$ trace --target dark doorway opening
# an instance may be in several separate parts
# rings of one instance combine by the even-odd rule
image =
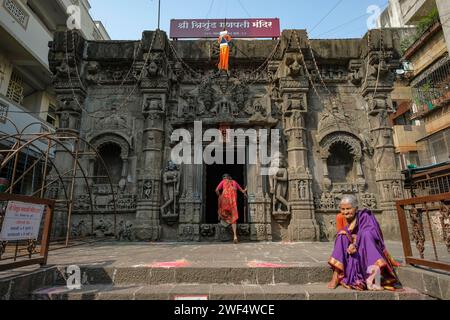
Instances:
[[[330,178],[333,183],[352,183],[356,180],[356,175],[354,167],[354,158],[348,145],[344,143],[338,142],[333,145],[330,149],[330,156],[327,161],[328,169]]]
[[[221,165],[215,164],[213,165],[206,166],[206,185],[204,215],[204,222],[208,224],[215,224],[219,222],[218,215],[218,198],[215,192],[216,189],[222,180],[222,176],[227,173],[231,175],[236,182],[244,189],[246,186],[246,166],[237,164],[235,165]],[[247,200],[242,193],[238,191],[238,203],[239,219],[238,223],[248,223],[247,214]]]

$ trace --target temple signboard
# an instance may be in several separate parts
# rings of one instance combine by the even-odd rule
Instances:
[[[259,19],[232,19],[228,20],[218,19],[175,19],[171,20],[170,37],[173,38],[217,38],[220,32],[226,29],[233,38],[276,38],[280,37],[280,20],[277,18],[263,18]]]

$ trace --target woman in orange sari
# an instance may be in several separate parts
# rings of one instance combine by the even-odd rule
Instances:
[[[216,189],[216,193],[219,197],[218,204],[218,211],[220,219],[231,225],[233,230],[234,238],[234,243],[237,244],[238,243],[237,230],[237,222],[239,218],[239,215],[237,207],[237,189],[241,192],[246,196],[247,189],[242,189],[240,185],[236,181],[235,182],[229,174],[225,174],[222,181]],[[222,193],[219,192],[222,190]]]

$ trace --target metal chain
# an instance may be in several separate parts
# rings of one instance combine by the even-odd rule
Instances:
[[[320,80],[322,85],[330,96],[330,97],[333,95],[329,89],[326,85],[322,76],[316,60],[311,44],[310,40],[308,35],[307,34],[306,41],[307,39],[307,44],[309,48],[312,58],[314,65],[318,75],[319,79]]]
[[[305,58],[301,49],[300,38],[296,30],[294,30],[293,33],[294,33],[296,42],[297,42],[298,48],[303,65],[305,69],[305,71],[312,86],[314,91],[318,97],[321,103],[324,104],[323,100],[316,87],[312,78],[311,73],[310,73],[306,64]]]
[[[66,44],[65,48],[66,50],[66,54],[67,72],[72,93],[75,101],[78,107],[88,115],[86,116],[96,119],[100,119],[104,117],[102,117],[93,115],[93,114],[103,110],[98,110],[94,112],[89,111],[81,105],[75,93],[74,87],[71,76],[70,71],[69,59],[68,48],[68,33],[67,29],[65,33],[66,39]],[[121,104],[119,108],[122,108],[126,103],[130,97],[135,91],[138,85],[142,78],[143,72],[148,62],[153,45],[157,34],[159,35],[159,29],[154,32],[154,33],[146,59],[141,69],[139,78],[136,83],[132,91],[125,99]],[[78,67],[75,60],[75,65],[77,72],[78,80],[82,86],[82,82],[80,76],[78,72]],[[128,74],[129,75],[134,66],[136,59],[136,53],[134,59],[133,64]],[[73,32],[75,31],[72,31],[72,39],[74,44],[74,39]],[[127,111],[130,112],[130,111],[127,107]],[[83,88],[85,90],[84,85]]]

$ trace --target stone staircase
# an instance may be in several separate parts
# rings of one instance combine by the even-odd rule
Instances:
[[[206,298],[210,300],[423,300],[431,298],[412,289],[406,288],[400,292],[360,292],[339,288],[335,290],[326,289],[326,282],[330,279],[331,275],[329,268],[320,264],[316,266],[281,267],[210,267],[206,266],[178,268],[132,267],[86,267],[81,269],[83,281],[82,290],[68,290],[63,275],[65,270],[60,267],[55,269],[56,274],[53,286],[38,289],[32,292],[31,298],[35,300],[173,300],[180,297],[199,298]]]

